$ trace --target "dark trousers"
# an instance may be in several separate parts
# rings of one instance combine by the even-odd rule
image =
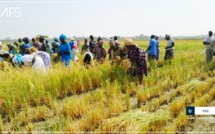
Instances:
[[[164,60],[168,60],[173,58],[174,56],[174,50],[166,50]]]

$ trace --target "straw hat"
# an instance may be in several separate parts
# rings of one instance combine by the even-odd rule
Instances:
[[[127,45],[133,45],[133,43],[132,39],[129,38],[131,37],[125,37],[124,40],[124,44]]]

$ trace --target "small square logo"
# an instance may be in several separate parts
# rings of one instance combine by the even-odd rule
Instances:
[[[195,107],[191,106],[187,106],[186,109],[186,115],[195,115]]]

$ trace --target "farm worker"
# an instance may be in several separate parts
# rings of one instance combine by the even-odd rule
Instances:
[[[214,37],[213,36],[212,37],[213,33],[212,31],[209,31],[208,36],[204,38],[203,45],[207,46],[206,47],[206,63],[210,63],[213,59],[213,46],[212,42],[214,41]]]
[[[99,37],[97,41],[97,44],[94,49],[94,59],[98,62],[99,62],[103,61],[106,57],[106,51],[104,47],[103,46],[103,42],[102,38]]]
[[[121,57],[119,58],[124,59],[126,55],[125,51],[123,50],[123,46],[122,48],[119,44],[116,43],[118,42],[116,42],[111,39],[109,42],[110,47],[109,52],[109,56],[110,54],[109,59],[112,60],[116,60],[116,57]]]
[[[32,47],[32,43],[31,45],[28,37],[24,37],[23,40],[24,43],[21,47],[22,55],[24,55],[28,53],[27,50]]]
[[[114,41],[113,42],[117,48],[121,45],[120,44],[118,41],[118,37],[116,36],[114,36]],[[110,46],[109,50],[108,48],[109,59],[113,59],[111,57],[111,52],[113,52],[112,49],[113,49],[113,45],[112,47]],[[110,43],[110,41],[108,42]],[[110,45],[112,44],[108,44]],[[112,41],[112,38],[111,39]]]
[[[116,36],[114,36],[114,42],[116,46],[120,46],[120,44],[118,40],[118,37]]]
[[[73,39],[75,38],[71,38],[71,42],[70,43],[72,51],[71,50],[73,58],[74,61],[78,61],[78,56],[77,58],[78,50],[78,43]]]
[[[3,50],[2,46],[3,48],[3,46],[1,42],[0,43],[0,50]]]
[[[88,49],[84,54],[84,65],[87,66],[91,64],[92,64],[93,58],[93,56],[91,52],[90,53]]]
[[[169,37],[171,36],[169,35],[165,35],[165,39],[167,40],[167,46],[165,48],[166,50],[164,60],[169,60],[173,58],[174,56],[174,47],[175,43],[173,39]]]
[[[46,49],[47,45],[45,41],[45,38],[48,38],[48,36],[39,35],[35,37],[37,38],[35,39],[39,42],[38,49],[39,51],[43,51],[46,52]]]
[[[155,36],[155,38],[157,42],[157,54],[156,59],[158,62],[159,58],[160,51],[159,48],[159,40],[158,42],[159,37],[157,36]]]
[[[31,42],[32,40],[32,46],[38,50],[41,46],[39,45],[41,45],[37,40],[36,42],[36,38],[32,38]]]
[[[127,36],[124,40],[126,52],[127,52],[128,57],[132,63],[132,68],[131,66],[128,70],[128,74],[133,77],[136,76],[138,76],[140,84],[141,85],[142,85],[143,77],[143,75],[147,76],[147,67],[145,53],[141,48],[134,44],[133,43],[132,39],[131,39],[128,37]]]
[[[96,41],[95,43],[93,35],[90,35],[90,37],[89,48],[90,52],[94,54],[94,48],[96,45]],[[93,56],[94,56],[94,55],[93,54]]]
[[[52,47],[53,54],[54,53],[59,53],[59,50],[60,42],[58,38],[55,38],[53,42],[51,43]]]
[[[4,54],[6,52],[8,52],[3,50],[3,46],[1,42],[0,43],[0,54]],[[3,61],[3,59],[4,58],[0,57],[0,61]]]
[[[51,57],[53,52],[52,50],[52,46],[48,39],[45,39],[46,47],[46,51]]]
[[[64,64],[64,66],[70,66],[70,61],[72,58],[71,49],[70,44],[66,42],[67,37],[63,34],[61,34],[59,38],[61,43],[60,44],[60,51],[59,55],[61,56],[61,60]]]
[[[12,57],[12,63],[17,64],[21,67],[22,66],[33,66],[31,67],[35,70],[39,70],[45,72],[46,72],[46,71],[43,59],[39,56],[36,56],[27,54],[23,55],[19,54],[19,55]]]
[[[53,54],[52,55],[52,59],[54,62],[58,62],[60,59],[59,55],[58,54],[60,51],[60,44],[57,42],[55,41],[51,43],[52,47]]]
[[[152,62],[156,59],[157,55],[157,42],[155,38],[155,35],[151,35],[151,37],[148,48],[147,47],[146,52],[148,52],[148,60],[150,63],[154,63]]]
[[[18,54],[18,51],[17,46],[12,43],[8,44],[7,45],[7,46],[9,50],[8,49],[9,53],[14,54]]]
[[[84,43],[82,47],[81,54],[86,54],[84,53],[89,51],[89,49],[88,40],[86,39],[85,38]]]
[[[22,45],[24,45],[24,43],[22,39],[23,38],[18,38],[18,47],[19,53],[22,53],[21,48]]]
[[[45,66],[47,68],[51,68],[52,67],[50,55],[46,52],[42,51],[38,51],[36,48],[32,47],[28,50],[28,51],[30,55],[33,55],[34,57],[38,56],[42,58]]]
[[[35,46],[36,40],[37,39],[33,38],[31,40],[32,45]]]

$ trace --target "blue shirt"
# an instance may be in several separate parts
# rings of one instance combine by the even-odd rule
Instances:
[[[151,39],[149,43],[149,46],[152,48],[148,49],[148,54],[157,56],[157,47],[158,43],[155,39]]]
[[[62,54],[61,61],[65,61],[70,60],[72,59],[71,48],[69,43],[63,44],[61,42],[60,47],[60,53]],[[69,52],[71,53],[69,54],[70,53],[66,54],[64,53]]]

